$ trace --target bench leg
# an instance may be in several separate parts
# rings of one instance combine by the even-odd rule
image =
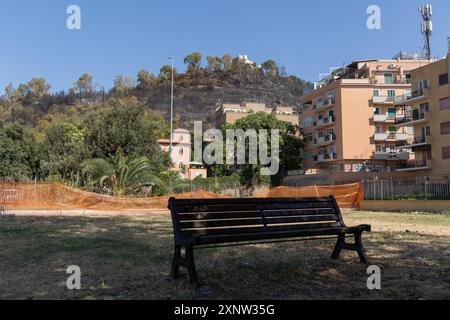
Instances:
[[[359,256],[360,260],[362,264],[369,264],[362,242],[362,233],[358,233],[360,234],[355,234],[355,242],[356,250]]]
[[[198,278],[195,265],[194,258],[194,250],[193,246],[190,246],[186,247],[186,256],[187,266],[189,274],[191,284],[193,284],[197,285],[198,283]]]
[[[341,235],[339,235],[338,238],[337,242],[332,255],[332,259],[337,260],[338,260],[341,252],[344,248],[345,244],[345,235],[343,234]]]
[[[173,262],[171,270],[171,277],[175,279],[178,278],[180,268],[181,252],[181,247],[177,246],[175,246],[175,248]]]
[[[338,238],[337,243],[334,250],[332,255],[332,259],[337,260],[339,257],[342,250],[348,250],[355,251],[357,252],[360,259],[361,263],[366,264],[368,264],[368,260],[362,243],[362,233],[356,233],[355,235],[354,233],[355,242],[354,244],[350,244],[346,243],[346,235],[344,234],[339,235]]]

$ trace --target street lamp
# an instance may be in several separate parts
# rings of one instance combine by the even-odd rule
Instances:
[[[173,141],[173,118],[174,96],[174,57],[170,56],[169,55],[168,59],[171,60],[171,97],[170,118],[170,141],[169,154],[171,158],[171,161],[169,169],[169,194],[173,194],[173,188],[172,183],[171,170],[173,165],[172,161]]]

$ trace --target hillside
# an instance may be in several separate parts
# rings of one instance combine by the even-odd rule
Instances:
[[[193,120],[202,120],[209,125],[214,124],[214,112],[219,102],[228,103],[239,103],[246,99],[265,101],[270,106],[284,104],[298,107],[303,90],[311,84],[294,76],[288,76],[283,68],[270,59],[260,66],[226,55],[222,58],[209,57],[207,66],[201,66],[201,54],[193,53],[184,59],[188,69],[183,73],[178,73],[175,69],[175,114],[176,124],[190,129],[193,125]],[[51,86],[44,78],[35,78],[15,88],[8,86],[0,100],[0,119],[9,122],[18,122],[30,127],[38,127],[43,121],[50,122],[66,118],[76,122],[84,118],[86,114],[100,108],[117,105],[140,104],[167,119],[170,105],[171,67],[166,65],[161,68],[158,76],[144,70],[140,71],[136,79],[120,75],[116,77],[114,87],[108,91],[99,91],[94,82],[94,76],[84,73],[67,92],[50,93]]]

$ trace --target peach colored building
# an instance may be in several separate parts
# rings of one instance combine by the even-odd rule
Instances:
[[[203,164],[199,163],[191,162],[191,154],[192,148],[191,135],[189,131],[184,129],[178,129],[173,132],[173,147],[171,155],[173,166],[172,171],[179,172],[181,177],[185,179],[192,180],[196,178],[207,178],[207,170],[203,166]],[[162,139],[157,141],[161,148],[166,152],[170,151],[170,139]]]
[[[450,53],[445,58],[425,66],[412,71],[412,93],[396,98],[396,105],[399,110],[407,110],[407,116],[399,121],[396,126],[410,126],[414,131],[414,140],[407,145],[415,152],[415,160],[406,168],[402,168],[397,171],[404,172],[413,172],[417,174],[438,175],[450,175],[450,89],[449,82],[450,60]]]
[[[368,60],[356,61],[349,65],[335,71],[317,85],[315,90],[302,96],[301,101],[303,106],[300,117],[300,125],[304,130],[305,147],[304,158],[305,172],[310,174],[327,172],[332,174],[349,173],[387,173],[396,172],[398,168],[406,167],[414,156],[409,148],[401,146],[413,141],[414,137],[412,128],[397,125],[397,121],[405,117],[405,109],[395,108],[394,101],[396,96],[408,95],[411,91],[412,71],[430,63],[425,60],[398,60]]]
[[[220,106],[216,111],[216,128],[221,128],[225,124],[234,124],[238,120],[246,117],[251,114],[262,112],[269,114],[274,114],[276,118],[282,121],[289,122],[295,125],[299,125],[299,119],[298,114],[293,107],[289,106],[277,106],[275,109],[267,107],[265,103],[261,102],[251,102],[247,101],[240,104],[229,104],[225,103]]]

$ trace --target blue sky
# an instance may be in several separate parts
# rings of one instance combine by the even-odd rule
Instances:
[[[359,59],[372,58],[390,58],[401,50],[415,51],[420,49],[423,41],[419,31],[420,18],[417,7],[426,1],[406,0],[316,0],[312,1],[294,0],[229,0],[225,1],[207,0],[113,0],[9,0],[3,0],[0,6],[0,30],[2,42],[0,53],[0,89],[12,82],[15,86],[36,76],[44,77],[51,83],[53,91],[70,88],[82,72],[91,72],[99,86],[111,87],[115,74],[134,75],[143,67],[157,74],[162,65],[167,63],[167,55],[174,55],[177,60],[176,65],[177,69],[184,69],[182,62],[184,56],[193,51],[200,51],[203,55],[246,54],[259,63],[271,58],[286,66],[288,73],[313,81],[333,67]],[[433,54],[443,56],[447,51],[446,37],[450,35],[450,0],[429,0],[434,6],[434,17]],[[71,31],[66,28],[66,8],[72,4],[80,5],[82,12],[82,30]],[[369,31],[366,26],[366,8],[373,3],[382,8],[382,30]]]

